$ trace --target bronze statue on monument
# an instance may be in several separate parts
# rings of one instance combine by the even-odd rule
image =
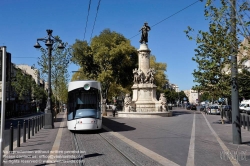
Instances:
[[[141,31],[142,32],[141,35],[141,40],[139,41],[142,45],[144,43],[145,45],[148,41],[148,31],[152,30],[151,29],[148,25],[148,24],[146,21],[143,26],[139,31],[140,32]]]

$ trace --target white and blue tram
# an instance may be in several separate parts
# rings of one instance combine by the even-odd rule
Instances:
[[[67,115],[67,126],[69,130],[97,130],[102,128],[102,103],[101,84],[97,81],[85,80],[83,81],[73,81],[69,83],[68,90],[68,94]]]

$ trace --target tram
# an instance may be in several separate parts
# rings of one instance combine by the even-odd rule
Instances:
[[[80,80],[78,81],[73,81],[69,83],[68,88],[68,93],[67,114],[67,124],[68,130],[97,130],[102,128],[102,101],[101,86],[100,82],[96,81],[88,80]]]

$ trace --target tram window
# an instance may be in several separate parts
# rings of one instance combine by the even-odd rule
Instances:
[[[75,105],[74,107],[75,103],[75,100],[74,102],[75,98],[75,93],[70,92],[68,95],[68,105],[67,103],[68,107],[67,112],[68,114],[67,118],[68,120],[72,120],[73,118],[74,111]]]
[[[101,94],[99,90],[94,88],[90,88],[89,90],[83,90],[82,88],[80,89],[79,89],[69,92],[68,101],[68,108],[69,106],[68,114],[68,120],[70,120],[85,117],[101,118],[101,106],[100,102],[101,100]]]
[[[83,91],[81,90],[77,97],[76,110],[79,109],[98,109],[99,106],[98,102],[99,102],[98,98],[99,98],[98,90],[94,89],[92,89],[88,91]]]

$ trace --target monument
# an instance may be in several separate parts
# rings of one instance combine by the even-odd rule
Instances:
[[[149,49],[147,44],[148,40],[148,31],[150,31],[150,28],[146,22],[140,30],[141,34],[140,46],[138,50],[138,64],[139,64],[138,68],[133,69],[134,78],[133,80],[134,84],[131,88],[133,93],[132,100],[128,93],[124,100],[124,107],[123,112],[119,112],[118,116],[121,117],[139,117],[137,118],[150,117],[172,116],[172,112],[167,110],[167,100],[162,92],[158,102],[156,98],[156,89],[157,87],[154,82],[154,76],[156,72],[154,68],[150,68],[150,56],[151,50]]]

